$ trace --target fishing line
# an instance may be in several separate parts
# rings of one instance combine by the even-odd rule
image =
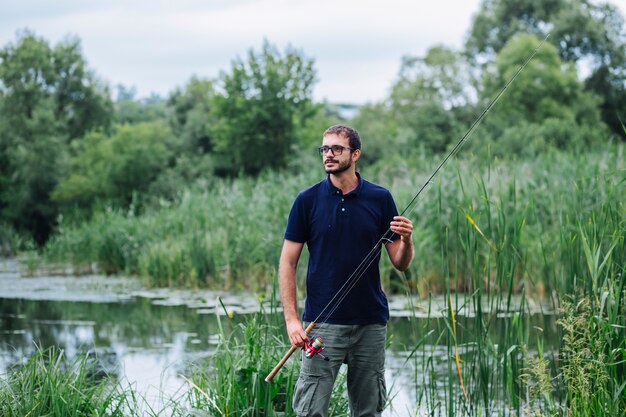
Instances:
[[[475,129],[482,121],[511,84],[533,58],[548,38],[550,34],[548,34],[526,59],[489,104],[485,108],[478,118],[474,121],[470,127],[433,172],[399,215],[402,216],[409,211],[419,196],[430,183],[450,158],[457,154],[459,150]],[[316,318],[314,322],[320,324],[324,324],[325,322],[319,323],[318,320],[323,317],[325,312],[331,304],[335,303],[334,307],[329,311],[326,317],[331,317],[341,303],[347,296],[350,291],[362,277],[366,271],[382,250],[382,243],[390,240],[395,233],[391,232],[391,228],[389,228],[341,287]]]
[[[335,294],[315,319],[307,327],[306,333],[312,338],[314,332],[322,328],[326,321],[320,323],[317,321],[323,318],[325,320],[333,314],[341,303],[362,277],[365,272],[381,252],[384,241],[390,241],[394,234],[389,227],[387,230]],[[419,196],[430,183],[450,158],[454,156],[469,137],[490,111],[507,89],[533,58],[546,41],[550,35],[549,33],[526,59],[479,116],[433,172],[399,215],[402,216],[409,211]],[[291,348],[266,378],[265,381],[269,382],[296,349],[293,345]],[[333,306],[325,317],[324,314],[332,304]]]

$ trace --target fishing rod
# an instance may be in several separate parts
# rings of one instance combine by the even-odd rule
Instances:
[[[312,332],[319,321],[324,315],[329,306],[334,305],[329,311],[326,317],[330,317],[347,296],[377,257],[382,250],[383,243],[391,242],[391,238],[394,233],[389,228],[360,263],[355,270],[339,289],[316,318],[309,324],[305,330],[306,334],[312,337]],[[454,156],[469,137],[490,111],[507,89],[533,58],[548,38],[550,34],[548,34],[526,59],[513,75],[500,90],[493,100],[492,99],[479,116],[428,178],[399,215],[402,216],[408,212],[424,189],[428,186],[450,158]],[[298,348],[293,345],[264,380],[269,383],[291,356]],[[312,343],[305,343],[304,348],[307,353],[307,357],[312,357],[317,351],[323,349],[323,340],[320,338],[315,338]],[[317,348],[312,345],[322,346]],[[308,352],[313,352],[309,356]]]

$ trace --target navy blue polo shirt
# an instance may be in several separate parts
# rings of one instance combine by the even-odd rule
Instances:
[[[359,184],[356,189],[345,195],[331,183],[329,177],[299,193],[292,207],[284,237],[288,240],[306,244],[310,255],[306,283],[307,291],[303,321],[314,321],[387,231],[393,218],[398,212],[391,194],[387,189],[365,180],[357,173]],[[387,299],[381,287],[379,270],[380,250],[374,260],[341,303],[330,305],[317,321],[339,324],[361,324],[386,323],[389,317]],[[400,237],[395,233],[390,240],[396,240]],[[329,312],[336,306],[336,310],[328,317]]]

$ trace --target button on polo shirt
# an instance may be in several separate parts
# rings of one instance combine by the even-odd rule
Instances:
[[[306,285],[307,291],[303,320],[344,324],[358,324],[385,323],[389,317],[387,299],[381,287],[378,263],[380,258],[379,253],[357,282],[342,302],[328,305],[330,301],[350,278],[387,230],[392,219],[398,212],[389,190],[363,179],[358,175],[359,183],[356,189],[345,195],[331,184],[330,177],[302,191],[297,197],[291,209],[285,234],[285,239],[306,244],[309,252],[309,260]],[[399,235],[393,235],[391,240],[399,239]]]

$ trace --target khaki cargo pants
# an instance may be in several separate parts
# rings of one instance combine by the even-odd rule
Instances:
[[[307,359],[302,351],[302,364],[300,374],[295,387],[293,406],[298,417],[327,417],[329,405],[334,383],[342,364],[347,363],[347,383],[351,417],[369,417],[380,416],[387,400],[387,394],[384,376],[385,346],[387,326],[383,324],[353,325],[322,324],[313,330],[311,337],[323,337],[325,348],[322,353],[330,361],[326,361],[319,355]]]

